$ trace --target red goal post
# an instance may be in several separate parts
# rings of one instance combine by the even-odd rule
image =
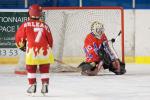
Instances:
[[[124,15],[124,9],[121,7],[45,7],[43,8],[44,12],[44,15],[45,21],[50,27],[54,40],[54,45],[53,50],[55,58],[55,59],[66,62],[65,61],[64,59],[68,57],[70,59],[84,57],[85,55],[83,51],[83,45],[85,37],[89,32],[90,34],[90,26],[93,21],[98,21],[104,24],[106,36],[109,38],[107,39],[115,38],[121,30],[121,35],[117,37],[115,44],[114,42],[114,47],[116,51],[119,58],[124,62]]]

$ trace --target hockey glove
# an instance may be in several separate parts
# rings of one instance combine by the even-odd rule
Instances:
[[[20,47],[19,49],[24,52],[26,51],[26,40],[24,43],[24,46]]]
[[[22,50],[21,51],[25,52],[26,51],[26,47],[25,46],[18,49]]]

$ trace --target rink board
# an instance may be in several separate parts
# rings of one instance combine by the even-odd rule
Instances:
[[[145,56],[131,57],[127,56],[129,57],[125,57],[125,62],[128,63],[145,64],[150,64],[150,56]],[[64,63],[71,64],[78,64],[84,61],[86,59],[83,57],[64,57],[63,60]],[[12,58],[6,57],[4,58],[0,58],[0,64],[17,64],[19,60],[19,57],[14,57]]]

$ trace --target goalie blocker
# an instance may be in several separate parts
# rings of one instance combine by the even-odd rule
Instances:
[[[118,59],[116,59],[116,58],[112,52],[111,51],[109,47],[107,42],[103,42],[100,49],[98,50],[98,54],[102,60],[99,62],[93,62],[91,63],[87,62],[83,62],[77,67],[81,68],[81,74],[84,75],[93,76],[97,75],[101,67],[103,66],[104,69],[110,69],[108,70],[116,74],[117,75],[121,75],[126,73],[125,65],[126,64],[122,62]]]

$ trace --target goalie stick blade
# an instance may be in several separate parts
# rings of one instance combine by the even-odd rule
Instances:
[[[27,72],[25,71],[14,70],[16,71],[13,73],[17,74],[22,75],[27,75]]]

